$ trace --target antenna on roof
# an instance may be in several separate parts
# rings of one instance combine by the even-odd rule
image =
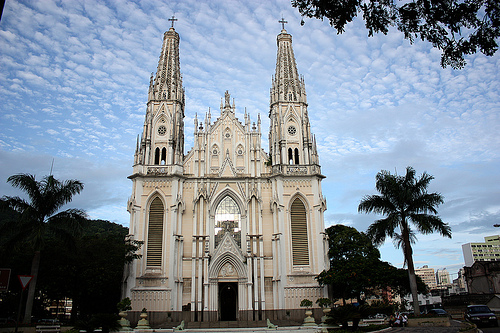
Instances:
[[[49,176],[51,176],[53,171],[54,159],[54,157],[51,164],[50,172]]]

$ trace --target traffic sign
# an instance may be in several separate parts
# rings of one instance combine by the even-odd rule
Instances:
[[[25,290],[27,286],[31,281],[33,278],[33,276],[31,275],[18,275],[19,280],[22,286],[22,289]]]

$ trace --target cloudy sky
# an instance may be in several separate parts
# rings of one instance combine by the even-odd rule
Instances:
[[[411,46],[398,32],[368,38],[361,19],[347,26],[347,32],[340,36],[325,22],[307,19],[304,26],[300,25],[301,16],[288,0],[239,1],[235,0],[215,1],[185,0],[180,1],[143,0],[139,1],[19,1],[7,0],[0,25],[0,195],[17,195],[21,193],[6,183],[7,176],[18,173],[31,173],[41,177],[51,172],[59,179],[79,179],[85,183],[85,190],[69,206],[86,209],[90,216],[128,225],[126,202],[131,192],[132,161],[137,135],[142,131],[150,73],[156,70],[163,34],[171,26],[168,20],[175,12],[175,29],[181,36],[180,54],[186,97],[186,152],[192,147],[194,114],[204,117],[210,106],[213,118],[217,116],[221,98],[227,89],[234,96],[238,115],[242,120],[245,106],[254,121],[260,112],[263,122],[263,147],[268,151],[267,135],[270,86],[276,59],[276,37],[282,28],[278,21],[282,16],[288,21],[286,28],[291,35],[299,71],[305,78],[312,129],[317,138],[323,175],[323,193],[327,199],[326,226],[341,223],[364,231],[378,216],[357,214],[357,206],[363,195],[375,193],[375,174],[381,170],[404,173],[406,166],[413,166],[420,175],[424,170],[436,177],[429,189],[443,194],[446,203],[439,207],[440,216],[452,227],[453,239],[446,239],[438,235],[418,235],[414,258],[417,267],[428,265],[437,269],[447,268],[454,279],[463,262],[461,244],[482,241],[485,236],[499,234],[492,224],[500,223],[500,54],[488,58],[481,54],[467,57],[467,68],[460,71],[440,68],[440,52],[420,41]],[[401,267],[403,255],[389,240],[381,247],[382,259]]]

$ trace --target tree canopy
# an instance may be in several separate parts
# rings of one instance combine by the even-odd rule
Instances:
[[[41,253],[45,237],[49,233],[55,235],[71,244],[72,238],[79,229],[81,223],[85,218],[85,212],[78,209],[70,209],[59,211],[64,205],[70,202],[75,194],[79,194],[83,190],[84,184],[77,180],[71,180],[59,181],[51,175],[44,177],[41,181],[37,181],[34,175],[28,174],[18,174],[9,177],[7,180],[11,185],[20,189],[28,196],[29,200],[18,197],[10,197],[6,196],[2,198],[1,209],[6,210],[12,210],[18,213],[18,219],[10,220],[3,224],[0,232],[10,235],[8,241],[13,247],[22,244],[29,247],[33,252],[33,258],[31,268],[32,279],[29,286],[24,318],[23,322],[29,324],[31,320],[31,315],[38,275]]]
[[[466,64],[465,56],[479,52],[489,56],[494,55],[498,48],[497,40],[500,36],[500,2],[496,0],[412,0],[399,2],[392,0],[292,0],[292,6],[297,8],[302,16],[320,19],[328,19],[331,26],[335,28],[339,35],[345,31],[345,26],[361,13],[370,37],[379,32],[387,34],[391,26],[404,33],[404,38],[413,43],[416,38],[429,42],[442,52],[441,59],[442,68],[449,66],[456,69],[462,69]]]
[[[365,234],[358,231],[354,228],[342,225],[335,225],[326,229],[325,231],[329,239],[329,247],[328,254],[330,261],[330,268],[320,273],[317,277],[318,282],[323,285],[330,285],[333,298],[346,300],[352,298],[356,298],[360,304],[362,302],[361,295],[370,295],[377,294],[380,289],[385,289],[389,287],[396,293],[404,295],[408,294],[410,290],[408,281],[401,281],[401,272],[407,275],[406,269],[398,269],[386,262],[380,260],[380,253],[372,243],[369,237]],[[421,292],[426,293],[425,285],[421,280],[419,286]]]
[[[73,245],[69,248],[67,243],[50,233],[44,235],[41,262],[37,287],[37,298],[43,302],[34,303],[33,314],[37,318],[45,317],[51,314],[44,313],[43,304],[44,300],[61,300],[67,297],[73,300],[73,320],[78,320],[102,313],[116,313],[116,304],[120,301],[123,272],[126,263],[136,258],[141,242],[127,240],[128,228],[118,224],[100,220],[87,220],[82,225],[81,232],[74,238]],[[8,235],[0,233],[0,267],[12,268],[12,276],[19,275],[25,275],[29,272],[32,253],[28,247],[21,246],[14,248],[7,245]],[[5,298],[0,301],[0,312],[12,316],[17,309],[20,286],[11,279],[10,289]],[[13,217],[15,218],[15,212],[8,213],[4,211],[0,216],[0,227]]]
[[[416,171],[411,167],[407,167],[405,175],[394,175],[384,169],[376,175],[376,188],[380,195],[368,195],[363,197],[358,207],[358,212],[383,214],[384,218],[377,220],[369,226],[367,233],[372,242],[377,245],[382,245],[387,237],[396,238],[398,244],[402,246],[405,260],[407,267],[414,305],[418,303],[417,284],[412,256],[413,252],[411,244],[414,239],[413,231],[410,226],[411,223],[420,233],[427,234],[437,232],[446,237],[451,238],[451,229],[448,224],[443,222],[437,214],[436,207],[443,203],[443,196],[438,193],[428,193],[427,188],[434,177],[424,172],[420,177],[416,177]],[[419,307],[414,307],[415,314],[419,314]]]
[[[55,300],[67,297],[73,299],[74,314],[80,314],[102,312],[114,312],[119,298],[124,267],[125,263],[137,258],[136,250],[140,247],[141,242],[126,240],[128,229],[122,226],[105,221],[89,221],[82,210],[76,209],[59,210],[66,204],[70,202],[73,196],[83,191],[83,184],[77,180],[60,181],[49,175],[38,181],[31,174],[18,174],[7,178],[9,183],[25,192],[29,200],[18,197],[3,197],[0,201],[0,267],[13,268],[13,274],[27,275],[29,264],[25,257],[32,256],[31,273],[34,277],[30,283],[25,311],[24,322],[28,324],[31,320],[33,303],[35,299],[35,288],[39,299],[48,298]]]

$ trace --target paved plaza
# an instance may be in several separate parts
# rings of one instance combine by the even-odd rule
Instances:
[[[187,328],[181,332],[212,332],[235,333],[249,333],[256,332],[254,333],[272,332],[274,331],[280,333],[315,333],[320,332],[320,327],[311,327],[293,326],[291,327],[280,327],[276,330],[270,330],[264,327],[244,328],[229,328],[197,329],[191,329]],[[455,333],[460,332],[461,322],[456,320],[450,320],[451,326],[449,327],[398,327],[386,328],[377,332],[398,333],[402,332],[409,333]],[[172,328],[168,330],[152,330],[156,333],[167,332],[172,332]],[[139,331],[142,333],[151,332],[151,330],[146,331]]]

